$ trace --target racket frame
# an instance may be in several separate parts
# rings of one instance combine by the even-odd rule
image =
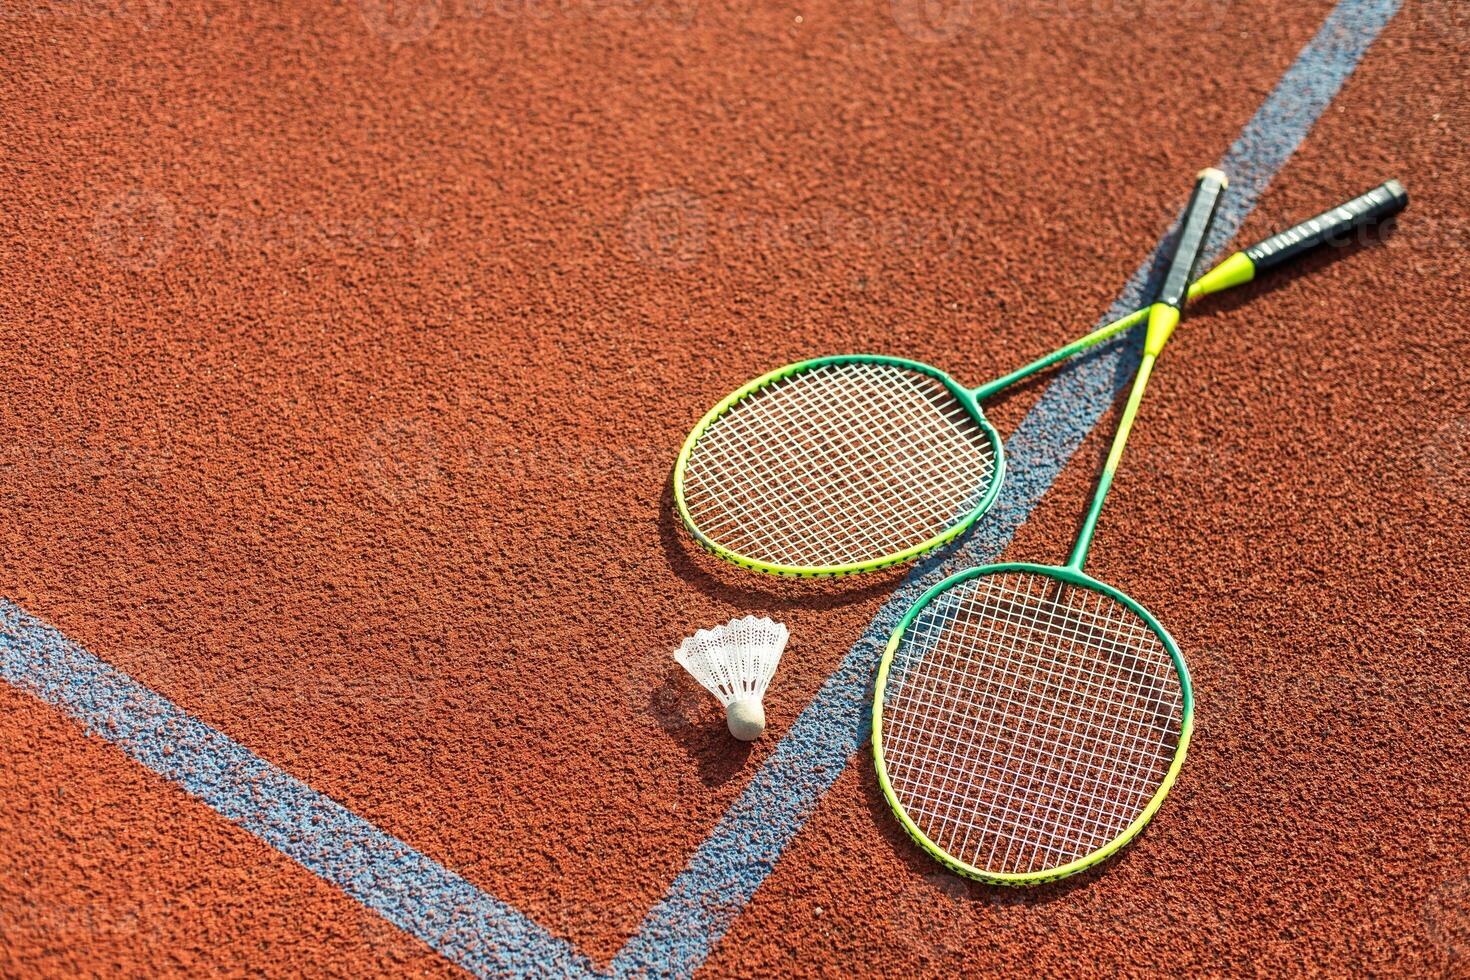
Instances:
[[[883,355],[847,354],[808,359],[783,366],[754,379],[722,400],[703,417],[686,439],[677,458],[673,479],[673,492],[677,510],[684,526],[703,548],[722,559],[749,569],[780,576],[805,578],[834,577],[877,570],[902,563],[946,544],[965,532],[992,506],[1004,483],[1005,465],[1003,441],[995,428],[985,417],[975,390],[965,387],[937,368],[920,362]],[[688,462],[698,441],[732,407],[754,393],[788,377],[820,367],[854,363],[896,367],[917,372],[940,381],[981,428],[993,451],[994,469],[988,489],[975,507],[936,536],[898,552],[857,563],[827,566],[794,566],[777,564],[746,556],[722,545],[705,535],[696,524],[685,499],[684,482]]]
[[[879,785],[892,812],[915,843],[952,872],[990,884],[1008,886],[1034,885],[1063,878],[1102,862],[1128,844],[1150,822],[1174,784],[1183,764],[1194,727],[1194,702],[1189,671],[1173,638],[1149,611],[1125,593],[1084,573],[1079,568],[1021,563],[1003,563],[974,567],[935,584],[909,609],[892,634],[881,659],[875,683],[872,714],[871,739]],[[949,854],[928,838],[910,818],[889,781],[883,750],[883,711],[884,697],[893,661],[905,635],[919,615],[935,598],[971,578],[1010,573],[1025,573],[1044,576],[1064,583],[1093,590],[1117,601],[1141,617],[1167,650],[1182,691],[1182,708],[1179,738],[1169,769],[1143,810],[1115,839],[1088,854],[1060,866],[1027,873],[1002,873],[979,868]]]

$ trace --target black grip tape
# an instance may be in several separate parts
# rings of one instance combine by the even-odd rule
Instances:
[[[1356,229],[1370,227],[1403,210],[1408,204],[1408,193],[1397,180],[1389,180],[1378,187],[1348,202],[1316,216],[1247,248],[1245,253],[1259,272],[1291,260],[1323,244],[1347,244]]]
[[[1210,169],[1201,173],[1185,211],[1173,258],[1157,301],[1180,309],[1185,300],[1223,192],[1227,182],[1223,173]]]

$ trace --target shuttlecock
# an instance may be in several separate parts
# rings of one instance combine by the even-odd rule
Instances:
[[[789,634],[786,627],[769,619],[747,616],[714,628],[700,631],[685,640],[674,654],[675,660],[724,705],[729,731],[738,739],[751,742],[764,731],[765,721],[762,698],[776,669]]]

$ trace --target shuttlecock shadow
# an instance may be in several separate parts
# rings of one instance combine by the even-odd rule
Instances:
[[[635,709],[653,720],[657,727],[696,764],[701,782],[712,788],[720,786],[742,772],[749,762],[755,743],[741,742],[730,735],[721,706],[681,667],[670,658],[665,670],[648,693],[644,703],[634,705]]]

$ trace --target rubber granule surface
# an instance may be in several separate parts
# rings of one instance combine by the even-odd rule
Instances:
[[[734,5],[687,0],[642,3],[167,5],[149,2],[6,9],[0,302],[0,594],[211,726],[608,964],[901,581],[903,570],[838,583],[782,582],[728,567],[693,547],[673,517],[668,475],[682,438],[708,407],[750,377],[808,355],[868,350],[934,363],[968,385],[994,378],[1088,330],[1167,229],[1197,169],[1217,162],[1333,8],[1331,3],[1053,3]],[[1001,892],[948,877],[903,837],[860,751],[703,966],[707,976],[806,973],[1465,973],[1470,956],[1465,670],[1470,562],[1470,329],[1465,326],[1469,24],[1453,4],[1408,0],[1263,197],[1237,247],[1396,175],[1414,202],[1392,228],[1196,308],[1162,359],[1101,522],[1089,570],[1144,603],[1178,640],[1197,684],[1198,728],[1180,782],[1140,840],[1094,872],[1035,890]],[[0,973],[444,975],[456,967],[28,693],[0,686]],[[683,635],[748,612],[785,621],[793,637],[766,702],[769,733],[749,748],[731,743],[718,708],[669,657]],[[1112,430],[1105,418],[1005,552],[1013,560],[1063,560]],[[986,407],[1003,436],[1011,434],[1040,391],[1032,386]]]

